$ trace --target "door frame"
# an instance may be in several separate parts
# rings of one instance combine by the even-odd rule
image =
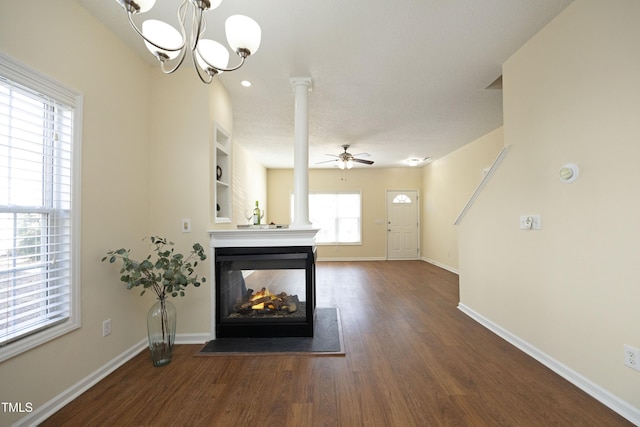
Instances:
[[[387,231],[385,233],[385,256],[386,260],[390,260],[389,255],[389,192],[415,192],[416,196],[416,217],[417,221],[416,242],[417,253],[415,259],[420,261],[421,257],[421,217],[420,194],[419,189],[385,189],[385,227]],[[391,260],[395,260],[392,257]]]

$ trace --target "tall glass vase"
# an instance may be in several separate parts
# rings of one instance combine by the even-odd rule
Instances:
[[[154,366],[163,366],[167,364],[171,361],[175,337],[176,325],[176,309],[174,305],[165,298],[160,298],[151,308],[148,313],[147,322],[149,345]]]

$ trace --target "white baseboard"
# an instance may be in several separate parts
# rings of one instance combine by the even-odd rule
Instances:
[[[68,389],[64,391],[16,422],[13,426],[33,426],[38,425],[64,406],[72,401],[84,392],[126,363],[143,350],[148,347],[148,340],[145,338],[128,349]]]
[[[347,262],[356,261],[384,261],[388,259],[384,257],[325,257],[321,258],[319,257],[317,261],[320,262],[325,261],[329,262],[338,261],[343,261]]]
[[[204,344],[208,341],[212,339],[211,335],[208,333],[198,333],[194,334],[176,334],[175,344]]]
[[[480,324],[544,365],[556,373],[628,420],[636,425],[640,425],[640,409],[633,406],[609,392],[550,356],[491,321],[460,302],[457,308]]]
[[[15,423],[14,427],[38,425],[56,412],[130,360],[142,351],[148,348],[148,340],[145,338],[119,355],[100,368],[83,379],[33,411]],[[202,344],[211,339],[210,335],[206,333],[200,333],[196,334],[176,334],[175,344]]]
[[[422,256],[421,260],[451,272],[459,275],[459,271],[458,270],[454,268],[434,260],[429,258],[423,257]]]

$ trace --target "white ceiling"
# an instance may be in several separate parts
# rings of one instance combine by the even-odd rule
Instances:
[[[243,146],[268,168],[293,167],[293,93],[290,77],[312,77],[313,89],[309,96],[309,122],[310,166],[330,158],[325,153],[340,154],[342,144],[351,144],[350,153],[370,152],[374,166],[355,165],[359,168],[405,166],[404,160],[412,157],[437,159],[502,125],[502,90],[485,89],[501,75],[501,64],[545,25],[562,11],[573,0],[225,0],[218,9],[207,12],[207,36],[226,44],[223,21],[232,14],[244,14],[256,20],[262,28],[262,42],[259,49],[240,70],[219,76],[232,97],[234,113],[234,142]],[[115,0],[77,0],[128,44],[154,63],[154,59],[127,23],[125,12]],[[178,28],[176,14],[179,0],[159,0],[149,13],[135,17],[138,23],[149,18],[161,18]],[[244,88],[239,83],[243,78],[253,82],[252,88]],[[238,59],[232,52],[230,66]]]

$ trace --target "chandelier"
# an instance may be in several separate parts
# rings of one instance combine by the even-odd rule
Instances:
[[[213,40],[201,38],[206,28],[206,23],[203,12],[217,8],[223,0],[183,0],[177,11],[180,31],[163,21],[151,19],[144,21],[140,30],[133,20],[133,15],[149,11],[154,5],[156,0],[116,0],[126,11],[130,25],[143,39],[147,48],[159,61],[162,70],[166,75],[174,72],[182,65],[188,50],[198,75],[204,83],[209,84],[218,73],[237,70],[244,64],[246,58],[258,50],[261,38],[261,30],[259,25],[251,18],[241,15],[230,16],[225,23],[225,30],[228,43],[231,48],[240,58],[240,63],[235,66],[228,68],[229,52],[222,44]],[[191,9],[190,22],[187,21],[187,12]],[[187,38],[187,27],[190,31]]]

